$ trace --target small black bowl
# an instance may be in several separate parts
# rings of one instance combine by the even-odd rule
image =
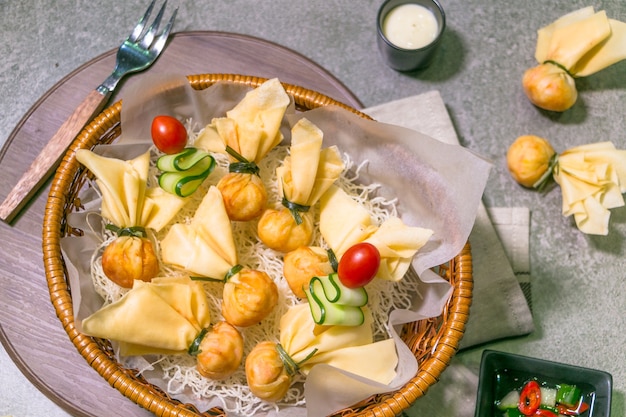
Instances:
[[[528,357],[490,350],[486,350],[482,353],[475,417],[491,417],[503,414],[496,408],[496,401],[501,399],[513,389],[518,388],[526,381],[533,379],[540,383],[544,382],[550,385],[563,384],[575,385],[581,389],[581,393],[590,406],[588,411],[581,415],[591,417],[606,417],[610,416],[612,385],[612,376],[607,372]]]
[[[424,68],[429,65],[439,44],[446,26],[446,19],[444,10],[437,0],[387,0],[379,7],[377,18],[377,42],[378,48],[385,62],[392,68],[398,71],[405,72]],[[432,12],[438,24],[438,33],[435,39],[430,43],[423,47],[415,49],[406,49],[398,46],[389,41],[385,35],[383,28],[385,19],[389,12],[395,8],[405,4],[416,4],[424,7]]]

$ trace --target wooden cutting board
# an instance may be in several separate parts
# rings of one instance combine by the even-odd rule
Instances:
[[[49,186],[46,186],[11,226],[0,222],[0,340],[15,363],[30,381],[49,398],[74,416],[124,415],[147,416],[151,415],[123,396],[96,373],[77,351],[65,332],[51,304],[42,261],[41,238],[41,226]],[[320,66],[296,52],[276,44],[256,38],[229,33],[204,31],[176,33],[171,37],[169,45],[155,64],[150,68],[150,72],[193,74],[210,73],[232,73],[270,78],[277,77],[282,81],[314,90],[356,108],[362,108],[361,103],[343,84]],[[83,65],[60,81],[35,104],[22,119],[8,139],[0,154],[0,172],[7,173],[0,176],[0,198],[4,199],[17,179],[48,140],[84,97],[109,75],[114,66],[116,50],[112,50]],[[112,104],[134,80],[142,75],[138,74],[126,79],[111,100]]]

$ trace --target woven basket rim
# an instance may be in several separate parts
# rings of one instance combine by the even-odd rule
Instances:
[[[193,405],[184,404],[172,399],[157,388],[130,376],[95,340],[77,331],[75,324],[70,289],[66,280],[66,274],[59,240],[70,232],[64,218],[75,202],[73,197],[80,187],[75,181],[81,167],[74,155],[78,149],[90,149],[107,138],[115,137],[119,132],[111,131],[119,125],[122,102],[118,101],[101,112],[76,138],[65,155],[53,179],[45,210],[42,235],[42,247],[45,272],[51,300],[57,315],[70,339],[78,351],[92,367],[115,388],[132,401],[158,416],[207,416],[220,415],[219,410],[211,410],[201,413]],[[458,349],[469,315],[473,287],[471,250],[468,243],[448,264],[446,276],[453,286],[452,294],[440,318],[422,320],[405,327],[404,340],[414,338],[413,350],[419,363],[418,373],[402,388],[394,392],[371,399],[335,414],[346,416],[396,416],[425,394],[429,387],[436,383]],[[296,105],[303,109],[332,105],[341,107],[366,119],[372,119],[358,110],[318,92],[295,85],[283,83],[285,89],[294,99]],[[234,74],[199,74],[186,77],[194,89],[204,89],[218,82],[228,82],[257,87],[268,78]],[[419,337],[424,328],[436,333],[427,338]]]

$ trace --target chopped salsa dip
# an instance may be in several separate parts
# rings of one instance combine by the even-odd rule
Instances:
[[[550,378],[532,377],[506,369],[496,372],[496,396],[495,407],[498,412],[494,415],[500,415],[507,417],[541,416],[546,417],[577,416],[588,417],[595,398],[594,388],[590,385],[585,383],[567,383]]]

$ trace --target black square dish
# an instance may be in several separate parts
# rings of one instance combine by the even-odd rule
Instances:
[[[606,417],[610,416],[612,381],[612,376],[607,372],[528,357],[490,350],[485,350],[482,355],[476,406],[475,417],[497,417],[505,414],[497,408],[496,402],[500,400],[513,389],[519,389],[526,381],[535,380],[540,384],[550,385],[567,384],[576,385],[580,390],[582,397],[589,406],[587,410],[579,415],[583,417]]]

